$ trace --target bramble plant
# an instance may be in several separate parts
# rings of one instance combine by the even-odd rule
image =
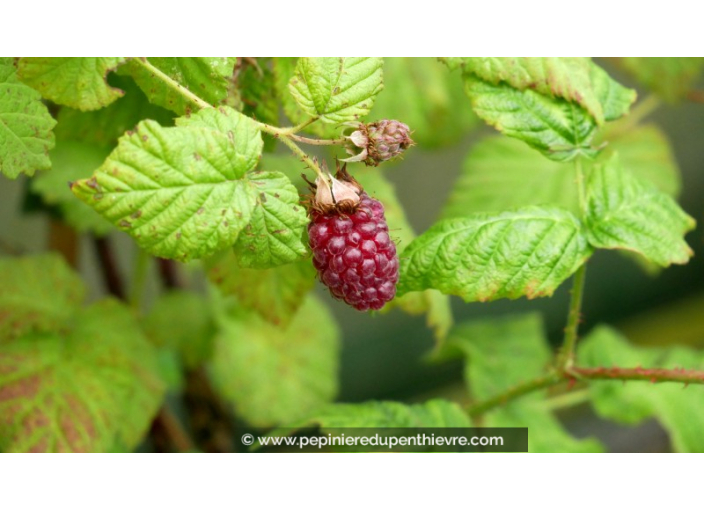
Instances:
[[[479,58],[403,59],[359,58],[38,58],[0,59],[0,172],[8,179],[29,176],[27,192],[66,234],[57,252],[0,258],[0,451],[133,451],[141,445],[160,451],[229,451],[234,448],[233,416],[252,427],[529,427],[530,451],[602,451],[599,440],[572,438],[553,414],[558,398],[568,401],[576,384],[599,416],[631,425],[653,416],[666,428],[676,451],[704,451],[702,397],[704,354],[687,348],[639,349],[609,326],[596,326],[578,345],[580,317],[588,261],[596,250],[622,250],[649,268],[687,263],[693,253],[683,238],[696,224],[678,205],[679,177],[666,139],[656,126],[641,122],[658,103],[655,95],[642,101],[588,58]],[[398,402],[335,403],[341,334],[324,300],[312,294],[316,274],[333,296],[360,310],[398,308],[410,314],[424,314],[438,341],[432,356],[436,361],[464,357],[468,402],[437,399],[411,405]],[[409,152],[455,143],[478,119],[499,131],[475,144],[436,224],[416,237],[383,169]],[[449,295],[471,302],[550,296],[569,278],[572,286],[563,344],[553,356],[537,314],[512,315],[453,325]],[[620,64],[667,102],[685,96],[704,66],[704,59],[628,59]],[[76,271],[75,232],[91,236],[111,295],[85,306],[86,286]],[[126,286],[116,272],[110,235],[117,230],[128,234],[139,248],[133,276]],[[157,263],[165,291],[146,307],[145,276],[151,263]],[[207,292],[196,292],[200,270],[208,276]],[[291,126],[280,127],[281,109]],[[281,145],[292,154],[273,153]]]

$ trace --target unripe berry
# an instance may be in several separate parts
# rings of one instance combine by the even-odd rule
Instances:
[[[406,149],[415,144],[410,137],[410,131],[407,125],[395,120],[383,120],[367,124],[359,124],[356,130],[347,137],[349,141],[346,151],[354,156],[344,161],[362,161],[368,166],[378,166],[379,163],[393,159],[402,154]],[[357,153],[358,148],[362,151]]]

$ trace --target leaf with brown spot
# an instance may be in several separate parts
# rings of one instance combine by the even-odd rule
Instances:
[[[126,57],[22,57],[18,64],[18,71],[22,81],[39,91],[43,97],[56,103],[84,111],[89,110],[95,110],[104,107],[123,96],[124,91],[111,87],[107,82],[107,74],[126,61]]]
[[[47,170],[52,166],[47,152],[54,146],[54,135],[52,130],[56,123],[41,100],[40,94],[28,86],[20,82],[11,58],[2,57],[0,61],[0,172],[11,179],[15,179],[22,173],[32,176],[36,170]]]
[[[256,171],[247,174],[248,184],[257,198],[257,202],[248,225],[240,235],[234,245],[234,251],[242,267],[265,269],[279,266],[300,260],[308,254],[308,250],[302,239],[309,220],[304,209],[296,207],[300,199],[297,190],[286,176],[279,172],[268,172]]]
[[[54,331],[63,329],[82,302],[85,292],[83,283],[58,254],[47,254],[17,258],[0,258],[0,344],[32,331]]]
[[[130,311],[115,301],[106,299],[76,314],[71,330],[65,333],[30,333],[0,348],[0,450],[7,452],[41,451],[46,452],[102,452],[132,450],[141,441],[162,401],[165,386],[158,377],[155,351],[143,335]]]
[[[236,61],[235,57],[149,57],[148,62],[185,88],[193,92],[211,105],[218,105],[223,103],[227,96],[228,83],[231,78]],[[193,109],[193,105],[179,92],[175,91],[143,66],[136,62],[129,62],[124,68],[126,73],[130,74],[152,103],[173,111],[180,115],[184,115]]]

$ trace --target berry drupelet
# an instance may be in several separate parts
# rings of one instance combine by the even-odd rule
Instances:
[[[329,289],[332,295],[360,311],[377,310],[394,297],[398,280],[398,258],[394,242],[390,238],[381,202],[368,196],[354,179],[348,175],[343,167],[328,183],[319,178],[313,186],[316,192],[309,205],[310,223],[308,229],[310,246],[314,257],[313,262],[321,280]]]

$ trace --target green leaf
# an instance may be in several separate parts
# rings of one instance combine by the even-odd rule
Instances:
[[[325,123],[340,123],[357,120],[367,115],[373,106],[375,97],[383,87],[382,73],[383,59],[363,57],[333,57],[311,58],[306,57],[298,60],[294,77],[289,81],[289,90],[303,111],[312,117],[319,117]]]
[[[496,396],[514,386],[543,374],[550,360],[551,354],[546,339],[542,319],[539,313],[517,315],[503,315],[499,318],[479,320],[463,323],[453,328],[446,342],[445,351],[458,350],[468,358],[468,362],[465,366],[465,378],[475,399],[484,399]],[[532,396],[538,397],[541,392],[534,392]]]
[[[119,138],[128,130],[134,129],[139,121],[149,119],[157,121],[161,126],[173,125],[173,113],[149,102],[144,94],[130,77],[115,75],[111,81],[125,91],[125,95],[101,110],[85,112],[66,107],[61,108],[57,116],[58,124],[55,130],[57,140],[67,140],[84,142],[103,147],[113,148]]]
[[[220,106],[222,107],[201,110],[194,114],[178,118],[176,122],[176,126],[195,128],[207,128],[227,137],[234,149],[232,156],[239,176],[239,168],[245,168],[250,171],[257,166],[262,152],[263,144],[260,131],[254,121],[231,108]]]
[[[531,205],[556,205],[577,213],[579,209],[574,170],[562,164],[548,160],[522,142],[502,136],[491,136],[482,140],[473,147],[465,160],[461,175],[453,187],[441,218],[452,218],[465,216],[477,212],[498,212]],[[596,161],[606,161],[617,151],[624,166],[640,179],[650,182],[669,195],[677,196],[680,186],[680,176],[669,142],[660,129],[653,125],[644,125],[613,137],[606,131],[604,138],[611,141]],[[587,164],[587,175],[591,166]]]
[[[0,424],[0,450],[8,452],[50,452],[63,451],[102,452],[132,450],[140,443],[162,401],[164,385],[156,376],[157,368],[154,348],[146,341],[129,309],[113,301],[102,301],[77,314],[71,331],[63,335],[58,333],[30,334],[0,348],[0,414],[4,417]]]
[[[594,64],[591,65],[591,79],[594,92],[601,104],[603,111],[605,121],[614,121],[628,114],[631,106],[635,101],[637,96],[635,90],[624,87],[614,80],[602,69]]]
[[[249,223],[240,234],[234,246],[234,250],[239,263],[242,267],[265,269],[283,265],[300,260],[308,255],[309,251],[302,240],[305,229],[309,222],[305,208],[301,205],[297,190],[286,176],[279,172],[270,172],[256,171],[248,174],[248,182],[253,187],[256,198],[256,205]]]
[[[371,114],[374,119],[400,119],[413,130],[413,139],[424,148],[446,146],[457,142],[462,135],[478,124],[478,118],[464,101],[462,82],[459,76],[448,73],[440,63],[430,58],[384,58],[384,92],[377,97]]]
[[[629,424],[636,424],[650,417],[655,417],[669,433],[674,450],[682,452],[700,452],[704,450],[704,438],[701,433],[704,422],[704,409],[701,405],[704,394],[704,387],[697,385],[686,387],[678,383],[651,384],[639,381],[624,382],[620,381],[590,381],[589,387],[594,408],[599,415],[608,419]],[[603,326],[597,328],[584,340],[579,349],[580,364],[589,367],[653,367],[704,370],[704,357],[701,352],[682,347],[668,349],[650,348],[637,348],[628,344],[627,340],[611,328]]]
[[[246,179],[245,174],[255,166],[262,146],[260,135],[252,121],[233,110],[221,106],[220,111],[208,109],[184,121],[181,127],[163,128],[151,120],[140,123],[135,131],[121,138],[118,146],[91,178],[73,183],[72,192],[119,228],[134,237],[140,246],[153,255],[184,260],[207,256],[232,245],[240,232],[249,222],[256,203],[254,188]],[[206,126],[216,117],[221,124],[219,131]]]
[[[415,233],[407,219],[404,209],[397,196],[395,188],[383,175],[375,169],[358,169],[355,173],[355,177],[365,190],[371,196],[379,200],[384,204],[385,212],[385,217],[394,241],[400,247],[404,247],[410,244],[416,237]],[[427,325],[433,329],[436,339],[442,341],[452,325],[453,320],[448,297],[434,290],[426,290],[421,292],[411,292],[403,296],[397,297],[384,306],[382,313],[398,308],[412,315],[427,314]]]
[[[605,450],[603,445],[597,440],[593,438],[577,439],[571,436],[552,413],[542,407],[540,402],[524,401],[520,403],[514,403],[493,411],[486,416],[484,426],[489,427],[528,427],[528,451],[535,453],[552,453],[561,452],[584,453],[597,453]]]
[[[36,331],[60,331],[81,305],[85,294],[85,289],[82,281],[58,254],[49,253],[19,258],[0,258],[0,334],[0,343]]]
[[[126,57],[83,57],[79,58],[67,57],[58,58],[54,57],[24,57],[19,60],[18,69],[22,81],[39,91],[43,97],[56,103],[84,111],[98,109],[108,105],[122,96],[124,92],[109,85],[107,81],[107,74],[115,69],[126,61]]]
[[[635,98],[635,92],[620,85],[611,79],[607,73],[586,59],[498,58],[467,58],[460,62],[451,61],[452,65],[463,65],[464,71],[465,89],[470,98],[475,112],[488,123],[508,136],[520,139],[554,161],[565,161],[580,155],[593,159],[600,150],[591,144],[597,128],[604,120],[612,121],[626,114]]]
[[[474,110],[485,121],[506,135],[520,139],[539,151],[545,156],[556,161],[566,161],[578,156],[595,157],[598,151],[591,143],[596,132],[597,124],[587,111],[576,104],[542,95],[532,90],[520,91],[504,83],[494,85],[470,75],[465,77],[465,90],[469,96]]]
[[[547,342],[541,317],[538,313],[520,315],[503,315],[497,318],[477,320],[461,324],[453,329],[443,350],[446,354],[457,349],[468,359],[465,363],[465,380],[474,399],[480,400],[494,397],[521,383],[543,375],[552,357]],[[542,390],[531,393],[507,405],[492,410],[484,415],[484,427],[528,427],[529,451],[536,452],[588,451],[601,451],[602,447],[594,439],[578,440],[569,435],[549,410],[542,405],[546,391]]]
[[[685,213],[672,198],[648,183],[639,180],[622,167],[618,158],[614,155],[608,162],[596,166],[592,171],[588,185],[588,208],[587,221],[589,241],[594,247],[612,249],[623,249],[641,254],[649,260],[664,267],[674,263],[685,264],[693,254],[684,240],[684,234],[695,227],[695,221]]]
[[[533,58],[529,57],[507,58],[465,57],[454,61],[454,65],[459,64],[465,73],[470,73],[489,83],[496,85],[502,82],[518,90],[532,89],[545,96],[564,99],[582,106],[601,124],[604,119],[602,106],[593,89],[590,77],[591,59],[583,57],[572,57],[568,58],[552,57]]]
[[[50,153],[52,161],[52,167],[51,171],[43,173],[34,178],[31,183],[32,190],[40,195],[47,204],[59,206],[65,221],[72,227],[80,232],[92,232],[98,235],[103,235],[109,232],[112,228],[111,224],[89,207],[74,196],[68,184],[79,179],[89,177],[92,171],[103,163],[109,151],[103,148],[86,143],[71,141],[60,141]]]
[[[401,254],[401,279],[398,290],[399,295],[412,291],[433,288],[448,294],[458,295],[467,301],[487,301],[505,297],[513,299],[525,295],[530,298],[549,295],[589,257],[591,252],[581,225],[575,216],[565,210],[554,208],[529,207],[496,215],[479,213],[462,218],[440,221],[410,244]]]
[[[298,125],[308,120],[311,117],[303,110],[289,90],[289,83],[294,77],[296,73],[296,67],[299,59],[296,57],[273,57],[273,62],[274,84],[276,92],[287,118],[288,118],[293,125]],[[321,138],[335,138],[341,136],[341,128],[337,126],[315,121],[314,123],[304,128],[304,132],[314,134]]]
[[[185,88],[212,105],[220,105],[227,98],[228,82],[231,78],[236,61],[235,57],[150,57],[147,62]],[[170,87],[159,77],[154,74],[137,61],[130,61],[125,68],[144,92],[152,103],[173,111],[179,115],[183,115],[193,110],[194,105],[179,92]]]
[[[244,114],[257,120],[272,125],[277,125],[279,121],[279,111],[276,94],[275,79],[274,73],[268,64],[269,59],[261,59],[257,59],[257,65],[245,65],[238,78],[238,87],[240,91],[243,106],[242,110]]]
[[[232,250],[228,250],[207,261],[208,277],[220,290],[224,296],[235,296],[240,307],[255,312],[266,321],[281,327],[287,327],[303,303],[303,297],[313,288],[315,281],[315,269],[310,261],[306,260],[265,270],[258,270],[241,268]]]
[[[618,153],[619,158],[623,166],[639,179],[646,181],[654,185],[665,194],[675,197],[679,195],[681,187],[681,175],[671,145],[664,132],[654,124],[647,124],[631,129],[615,138],[610,137],[607,129],[603,139],[609,140],[609,144],[601,154],[600,161],[607,161],[614,153]],[[618,129],[618,124],[614,124],[614,128]]]
[[[215,332],[215,326],[209,304],[203,296],[190,291],[176,290],[160,296],[144,320],[144,331],[155,346],[167,349],[176,353],[185,367],[193,370],[211,358],[213,347],[213,339]]]
[[[310,193],[309,185],[302,179],[302,174],[306,173],[307,167],[295,156],[291,154],[279,154],[263,153],[258,168],[259,170],[276,169],[276,171],[284,174],[296,188],[300,197]]]
[[[450,59],[446,63],[453,69],[461,66],[464,73],[473,75],[485,82],[494,85],[505,83],[517,91],[532,90],[548,98],[563,99],[584,108],[599,126],[606,120],[613,120],[627,113],[631,103],[635,100],[635,92],[620,85],[609,77],[607,73],[584,57],[543,57],[539,58],[529,57],[507,58],[465,57]]]
[[[478,212],[498,212],[531,205],[553,205],[563,207],[574,212],[578,211],[577,189],[574,171],[563,164],[547,159],[525,144],[517,140],[501,136],[492,136],[482,140],[473,147],[465,160],[461,175],[453,187],[447,202],[441,214],[441,218],[458,218]]]
[[[277,95],[280,99],[283,107],[284,112],[293,124],[300,124],[307,118],[306,114],[296,101],[289,91],[288,85],[295,75],[298,58],[292,57],[273,57],[273,64],[274,83]]]
[[[439,399],[434,399],[420,404],[403,404],[399,402],[387,401],[372,401],[356,404],[332,404],[322,408],[295,426],[302,427],[309,425],[319,425],[323,431],[327,429],[351,427],[352,428],[408,428],[431,427],[470,427],[471,423],[469,418],[456,403]]]
[[[669,102],[673,102],[685,97],[695,84],[696,80],[704,70],[704,57],[625,57],[620,60],[626,69],[630,71],[641,83]]]
[[[21,172],[32,176],[36,170],[45,170],[52,166],[47,152],[54,146],[54,136],[52,129],[56,123],[42,102],[39,93],[19,81],[12,59],[2,57],[0,61],[0,173],[14,180]]]
[[[290,423],[311,413],[333,399],[337,391],[337,378],[339,343],[339,332],[334,320],[321,301],[309,294],[300,310],[285,330],[264,322],[256,315],[241,311],[236,315],[224,319],[215,342],[215,354],[212,369],[212,374],[216,387],[223,396],[234,405],[239,416],[256,426],[265,426]]]

